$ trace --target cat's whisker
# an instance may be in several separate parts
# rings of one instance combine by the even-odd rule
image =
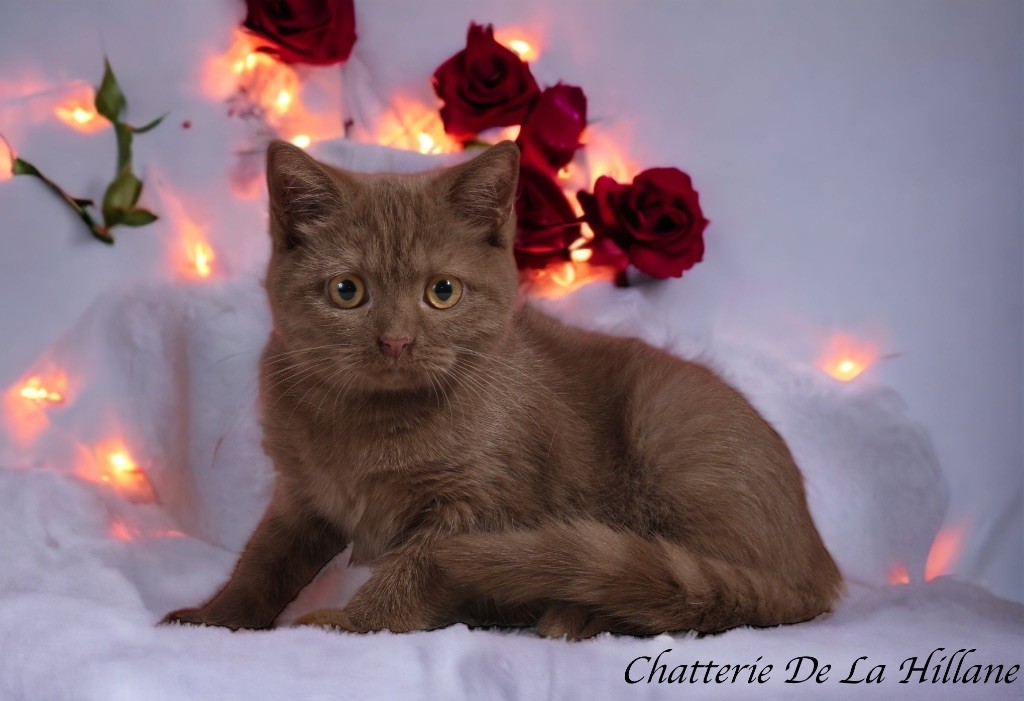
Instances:
[[[551,399],[557,402],[565,409],[578,418],[580,418],[565,399],[554,392],[546,385],[521,369],[504,359],[494,355],[459,346],[458,350],[498,364],[510,371],[515,373],[520,377],[530,382],[544,393]],[[494,373],[493,369],[486,369],[476,366],[479,371]]]

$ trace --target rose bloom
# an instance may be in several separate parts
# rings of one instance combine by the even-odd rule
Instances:
[[[444,103],[440,111],[445,131],[456,138],[464,141],[472,138],[485,129],[521,124],[540,91],[528,65],[512,51],[494,40],[492,25],[483,26],[471,23],[468,32],[466,48],[445,61],[434,73],[433,84],[435,92]]]
[[[520,172],[516,204],[517,228],[514,252],[518,267],[541,268],[556,260],[569,261],[569,246],[580,236],[579,225],[575,212],[557,182],[546,172],[527,163],[523,163]]]
[[[347,59],[356,40],[353,0],[246,0],[248,13],[243,25],[250,32],[271,42],[268,52],[275,55],[284,62],[323,65],[335,64]]]
[[[644,171],[635,177],[631,184],[621,184],[606,175],[595,181],[593,193],[579,192],[578,197],[585,213],[584,217],[595,233],[595,242],[606,248],[610,239],[637,269],[655,278],[679,277],[703,258],[704,246],[703,233],[708,222],[704,217],[689,176],[676,168],[652,168]],[[595,245],[595,258],[606,258],[606,250],[598,257],[599,247]]]
[[[527,116],[516,142],[524,153],[530,153],[533,158],[542,160],[555,172],[569,163],[580,146],[580,139],[587,124],[587,101],[584,92],[578,87],[559,83],[544,90]]]

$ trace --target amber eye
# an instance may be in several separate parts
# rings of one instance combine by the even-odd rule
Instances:
[[[366,290],[363,281],[357,276],[349,274],[332,277],[328,283],[328,293],[332,302],[339,307],[345,309],[356,308],[366,300]]]
[[[455,305],[461,297],[463,289],[461,281],[454,277],[445,275],[438,275],[431,278],[426,287],[426,301],[432,306],[438,309],[447,309]]]

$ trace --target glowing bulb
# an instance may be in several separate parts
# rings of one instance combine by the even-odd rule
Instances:
[[[863,373],[866,367],[857,361],[851,358],[841,358],[826,368],[826,372],[836,379],[845,382],[851,381]]]
[[[421,132],[417,136],[419,147],[419,153],[427,154],[435,152],[435,140],[428,133]]]
[[[552,269],[550,273],[552,280],[557,284],[563,287],[569,287],[576,281],[576,270],[572,263],[566,262],[560,269]]]
[[[295,136],[291,139],[291,143],[298,147],[303,149],[308,148],[311,144],[311,137],[305,134],[300,134]]]
[[[873,344],[857,340],[845,334],[838,334],[829,340],[828,347],[817,363],[820,369],[835,379],[844,382],[849,382],[858,377],[874,364],[879,358],[878,348]]]
[[[110,466],[114,469],[114,473],[118,475],[124,475],[133,473],[139,471],[134,461],[126,451],[117,451],[109,455],[108,460]]]
[[[206,244],[202,242],[194,244],[192,255],[192,260],[195,271],[200,277],[209,277],[212,272],[212,264],[215,256],[211,248]]]
[[[563,180],[571,178],[571,172],[569,166],[565,166],[558,170],[557,175],[558,178]]]
[[[508,42],[509,48],[519,56],[523,60],[529,60],[533,54],[533,47],[528,41],[521,39],[513,39]]]
[[[287,111],[292,102],[292,94],[286,90],[281,90],[278,94],[275,100],[275,105],[280,112],[284,112]]]
[[[20,396],[24,399],[40,403],[62,404],[64,400],[63,395],[58,391],[50,390],[43,386],[41,378],[34,377],[29,379],[19,392]]]
[[[97,131],[105,126],[105,120],[97,120],[98,114],[92,107],[86,106],[85,100],[77,100],[57,107],[54,113],[60,120],[79,131],[88,132]]]

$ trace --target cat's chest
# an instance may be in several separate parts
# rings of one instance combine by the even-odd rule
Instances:
[[[329,441],[322,434],[312,440],[305,467],[304,481],[308,499],[314,503],[319,511],[343,526],[356,542],[357,555],[362,559],[372,559],[381,555],[438,503],[446,501],[462,482],[465,449],[458,437],[438,427],[421,423],[381,421],[370,425],[338,426]]]

